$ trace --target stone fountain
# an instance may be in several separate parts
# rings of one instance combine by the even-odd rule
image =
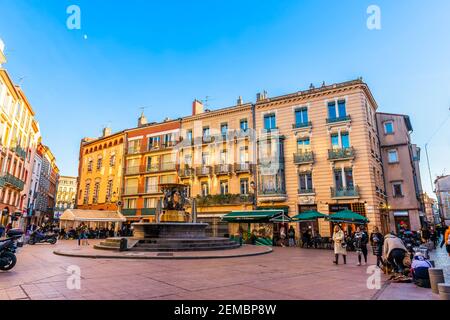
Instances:
[[[161,202],[159,200],[155,215],[155,222],[151,223],[141,222],[132,224],[133,230],[133,237],[128,239],[129,246],[129,251],[159,251],[163,252],[180,251],[203,251],[232,249],[239,248],[239,244],[226,238],[212,238],[206,236],[206,229],[209,225],[205,223],[197,223],[197,217],[195,199],[189,200],[187,196],[187,186],[183,184],[159,184],[164,196]],[[117,242],[120,242],[120,238],[107,239],[95,248],[100,249],[110,249],[117,250]],[[185,206],[190,202],[191,208],[191,214],[185,211]]]

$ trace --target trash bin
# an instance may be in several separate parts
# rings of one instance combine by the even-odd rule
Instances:
[[[127,243],[127,239],[125,238],[121,238],[120,243],[120,249],[118,250],[122,251],[126,251],[128,248]]]

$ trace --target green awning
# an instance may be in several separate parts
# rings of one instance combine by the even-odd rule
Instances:
[[[295,221],[300,221],[298,222],[307,221],[311,221],[316,220],[321,218],[325,218],[328,216],[326,215],[316,211],[305,211],[307,212],[303,212],[298,215],[293,217],[292,219]]]
[[[274,218],[270,219],[271,222],[278,223],[285,223],[292,222],[292,218],[291,218],[288,216],[284,214],[282,215],[280,215]]]
[[[271,219],[276,218],[284,214],[283,210],[254,210],[250,211],[234,211],[228,214],[227,214],[222,217],[223,221],[232,222],[270,222]],[[290,219],[286,215],[286,219]]]
[[[344,210],[330,215],[326,218],[328,221],[340,223],[348,223],[361,224],[365,224],[369,222],[369,220],[365,217],[354,212],[349,210]]]

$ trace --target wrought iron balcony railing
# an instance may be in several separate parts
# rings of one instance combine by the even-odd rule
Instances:
[[[314,155],[312,151],[301,151],[303,152],[298,152],[293,156],[294,160],[294,164],[310,163],[314,162]]]
[[[335,188],[331,187],[331,197],[334,198],[347,198],[351,197],[358,198],[359,196],[359,190],[358,186],[349,186],[345,187]]]
[[[313,188],[308,188],[304,189],[300,188],[298,190],[298,194],[300,195],[311,194],[315,194],[315,189]]]
[[[293,129],[297,129],[304,128],[312,127],[312,122],[310,121],[308,122],[294,123],[292,126]]]
[[[246,163],[241,163],[235,164],[235,172],[238,173],[246,173],[244,172],[250,173],[252,172],[252,168],[250,163],[248,162],[244,162]]]
[[[212,174],[212,167],[210,166],[201,166],[196,168],[196,175],[199,176],[208,176]]]
[[[14,151],[20,158],[25,159],[26,159],[27,153],[24,149],[19,146],[16,146],[14,149]]]
[[[334,160],[351,159],[355,157],[355,152],[353,147],[349,147],[347,148],[340,148],[330,149],[328,153],[329,153],[329,160]]]
[[[189,167],[184,167],[186,168],[181,169],[178,171],[178,175],[182,178],[194,177],[195,171],[194,169]]]
[[[327,121],[328,124],[340,122],[344,122],[351,121],[351,117],[348,115],[346,116],[332,118],[328,118]]]
[[[219,165],[215,165],[214,169],[214,173],[217,175],[221,175],[222,174],[224,175],[232,173],[232,168],[231,164],[217,164]]]
[[[16,177],[8,173],[0,177],[0,186],[4,187],[5,185],[10,186],[19,190],[22,191],[24,188],[25,183],[23,181]]]

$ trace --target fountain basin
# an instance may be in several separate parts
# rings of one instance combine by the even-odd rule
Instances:
[[[206,239],[206,229],[209,225],[205,223],[185,223],[167,222],[162,223],[133,223],[133,237],[140,239],[149,239],[153,238],[164,239]]]

